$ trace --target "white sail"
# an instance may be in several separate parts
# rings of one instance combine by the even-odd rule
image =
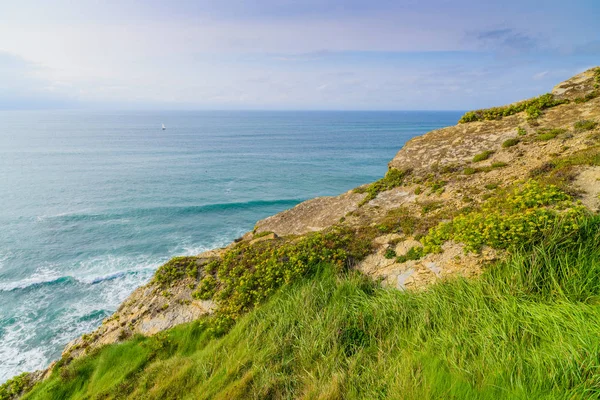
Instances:
[[[164,124],[162,124],[162,130],[165,130],[166,128]]]

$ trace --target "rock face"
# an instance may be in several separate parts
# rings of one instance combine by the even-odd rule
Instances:
[[[63,356],[76,357],[90,350],[103,345],[119,342],[136,334],[151,335],[178,325],[196,320],[201,316],[211,313],[215,306],[212,300],[197,300],[192,295],[194,288],[195,279],[181,279],[171,285],[165,286],[153,280],[148,284],[137,289],[132,293],[113,315],[103,321],[102,325],[95,331],[69,343],[63,352]],[[204,265],[220,255],[220,251],[211,250],[195,257],[195,261],[198,266]]]
[[[291,209],[267,218],[258,222],[255,230],[256,233],[267,232],[273,232],[280,236],[295,235],[299,235],[314,231],[321,230],[336,223],[348,213],[357,209],[359,204],[365,196],[365,194],[350,192],[334,197],[322,197],[309,200],[302,203]]]
[[[517,161],[523,161],[534,162],[529,158],[537,158],[546,155],[538,153],[545,143],[540,143],[541,146],[525,149],[520,145],[519,150],[535,150],[535,157],[527,157],[519,151],[504,152],[500,150],[503,142],[516,136],[518,127],[524,128],[528,133],[545,128],[572,128],[575,121],[598,118],[600,97],[582,103],[571,103],[548,109],[541,118],[530,122],[524,112],[494,121],[484,121],[467,123],[432,131],[424,135],[411,139],[397,154],[389,164],[390,168],[411,168],[420,172],[435,165],[447,165],[451,164],[466,165],[479,153],[489,150],[497,151],[496,156],[490,160],[511,163]],[[556,86],[553,93],[560,94],[560,98],[574,99],[584,97],[594,91],[595,79],[593,71],[589,70],[570,79]],[[555,146],[550,146],[549,150],[555,150]]]
[[[574,100],[585,96],[599,88],[596,87],[597,82],[594,69],[592,68],[565,81],[557,85],[553,88],[552,93],[556,97],[560,99],[565,99]]]
[[[545,110],[541,116],[532,121],[524,111],[498,120],[466,123],[433,131],[408,141],[389,164],[390,168],[412,171],[409,177],[399,186],[381,192],[365,204],[367,194],[351,191],[335,197],[323,197],[304,202],[291,209],[258,222],[254,231],[246,234],[241,240],[252,243],[321,230],[336,224],[377,227],[382,232],[373,242],[374,252],[359,263],[355,268],[389,286],[399,289],[416,289],[452,275],[475,276],[489,263],[503,254],[486,247],[480,254],[466,254],[461,244],[450,242],[444,243],[441,254],[429,254],[417,260],[398,262],[395,256],[402,256],[421,245],[415,237],[464,208],[480,204],[492,188],[507,186],[549,166],[558,158],[575,157],[583,151],[596,151],[600,146],[600,124],[594,125],[593,121],[600,123],[600,96],[595,97],[599,76],[591,69],[558,85],[552,90],[556,98],[572,100],[568,103]],[[215,306],[211,301],[196,300],[192,295],[197,280],[181,279],[176,285],[165,288],[154,281],[134,291],[114,315],[109,318],[94,332],[70,343],[64,353],[74,357],[92,348],[119,341],[137,333],[151,335],[179,324],[194,320],[213,311]],[[593,210],[600,210],[600,166],[574,166],[563,179],[587,207]],[[385,225],[390,218],[403,218],[413,224],[401,233],[387,233]],[[195,259],[199,266],[219,256],[222,249],[201,254]],[[583,129],[577,128],[576,121],[592,121]],[[517,139],[511,146],[505,144],[508,139]],[[485,152],[485,157],[473,158]],[[540,134],[550,131],[549,136]]]

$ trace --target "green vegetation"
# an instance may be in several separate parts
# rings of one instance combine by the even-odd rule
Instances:
[[[600,96],[600,68],[596,68],[594,72],[594,90],[588,93],[583,97],[582,97],[575,99],[575,103],[584,103],[588,101],[592,100]]]
[[[359,205],[363,205],[375,198],[376,198],[379,193],[385,191],[390,190],[403,184],[405,178],[410,174],[411,170],[399,170],[391,167],[383,178],[364,187],[361,187],[354,190],[357,193],[367,193],[367,195]]]
[[[441,250],[441,245],[451,239],[464,244],[467,251],[479,251],[484,244],[499,249],[506,249],[540,240],[558,221],[562,221],[561,227],[568,231],[577,230],[581,221],[586,215],[586,209],[572,202],[572,198],[554,185],[543,185],[533,179],[521,185],[507,190],[503,193],[492,197],[485,202],[479,210],[457,216],[450,222],[443,222],[433,229],[429,233],[422,241],[427,252],[436,252]]]
[[[474,156],[473,161],[474,162],[478,162],[486,160],[490,158],[494,153],[494,151],[490,150],[488,150]]]
[[[279,291],[265,304],[246,315],[224,336],[214,337],[204,319],[149,338],[138,337],[121,344],[109,346],[54,370],[51,378],[33,388],[25,399],[283,399],[295,398],[334,399],[432,398],[475,399],[586,399],[599,397],[598,346],[600,338],[600,217],[589,217],[575,230],[559,228],[551,231],[533,248],[517,250],[509,259],[492,267],[479,278],[446,280],[425,291],[392,291],[380,288],[356,273],[344,272],[327,265],[312,265],[315,274]]]
[[[197,259],[196,257],[188,256],[183,256],[179,257],[175,257],[170,260],[159,268],[155,274],[154,281],[165,287],[173,283],[182,279],[187,276],[192,277],[196,277],[198,271],[198,267],[196,263]]]
[[[528,100],[502,107],[497,107],[473,111],[470,111],[464,114],[459,121],[459,123],[465,123],[477,121],[492,120],[496,120],[525,111],[530,119],[534,119],[539,117],[545,109],[551,108],[563,104],[568,103],[568,100],[557,100],[550,92],[541,96]]]
[[[394,249],[390,248],[388,248],[384,254],[384,257],[387,259],[392,259],[396,257],[396,253]]]
[[[217,279],[212,275],[208,274],[201,280],[197,290],[193,293],[193,297],[202,300],[208,300],[212,298],[216,292],[218,284]]]
[[[492,163],[490,167],[493,169],[502,168],[507,166],[508,164],[505,162],[504,162],[498,161],[500,162],[496,162]]]
[[[378,231],[382,233],[396,233],[410,235],[424,235],[432,227],[437,223],[437,217],[426,215],[422,217],[415,216],[413,212],[409,209],[404,207],[400,207],[388,211],[383,219],[377,227]]]
[[[308,234],[297,240],[287,240],[283,239],[260,242],[252,244],[241,243],[229,250],[224,254],[211,278],[203,278],[197,296],[206,299],[211,295],[218,305],[218,310],[213,318],[211,328],[220,333],[226,332],[236,319],[267,299],[279,288],[313,272],[311,268],[315,265],[323,263],[334,265],[341,270],[350,262],[361,259],[371,251],[371,242],[375,232],[358,232],[346,227],[335,226],[325,231]]]
[[[424,202],[420,203],[421,207],[421,211],[424,215],[443,207],[444,203],[443,201],[426,201],[428,202]]]
[[[429,179],[425,184],[426,186],[430,188],[430,194],[436,194],[440,195],[445,191],[445,187],[447,183],[447,181],[436,179]]]
[[[551,129],[541,129],[536,131],[536,135],[535,140],[541,141],[545,141],[550,140],[555,138],[559,135],[566,133],[567,131],[566,129],[558,128],[555,128]]]
[[[520,139],[518,138],[512,138],[503,142],[502,145],[503,148],[506,148],[514,146],[520,143]]]
[[[273,233],[274,232],[268,231],[262,231],[264,232],[260,232],[253,235],[253,239],[255,239],[267,236]]]
[[[545,163],[529,171],[529,176],[537,179],[545,183],[556,185],[566,192],[573,195],[578,195],[579,193],[571,184],[576,176],[576,166],[583,165],[596,166],[600,166],[600,146],[595,146],[574,153]]]
[[[32,385],[30,373],[23,373],[9,380],[0,386],[0,400],[11,400],[17,397],[22,393],[31,389]]]
[[[527,135],[527,131],[523,128],[522,127],[518,127],[517,130],[517,132],[519,136],[523,136]]]
[[[424,256],[424,252],[422,247],[411,247],[407,252],[405,255],[398,256],[396,259],[396,262],[401,263],[411,260],[417,260]]]
[[[472,167],[468,167],[464,168],[463,173],[465,175],[472,175],[476,173],[483,172],[489,172],[495,169],[506,167],[508,164],[504,162],[499,161],[497,162],[493,162],[490,166],[478,167],[474,168]]]
[[[598,123],[594,121],[590,120],[579,120],[581,121],[577,121],[574,125],[574,129],[579,132],[584,131],[592,130],[598,126]]]

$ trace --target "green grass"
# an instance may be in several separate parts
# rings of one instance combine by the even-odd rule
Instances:
[[[505,148],[511,147],[516,145],[520,143],[520,139],[516,138],[512,138],[507,140],[502,143],[502,147]]]
[[[506,261],[495,265],[480,277],[472,280],[456,279],[442,282],[423,292],[401,292],[382,289],[354,272],[339,274],[335,268],[321,265],[315,275],[285,287],[263,305],[240,319],[232,330],[222,337],[212,337],[203,321],[181,326],[151,338],[137,337],[122,344],[108,346],[65,367],[56,368],[51,378],[35,387],[24,399],[106,399],[121,398],[144,399],[439,399],[587,399],[600,397],[600,373],[598,369],[600,346],[600,216],[588,218],[578,231],[565,238],[556,231],[531,248],[517,251]]]
[[[539,130],[536,132],[537,136],[536,135],[535,140],[541,141],[545,141],[550,140],[555,138],[559,135],[566,133],[567,131],[566,129],[556,128],[552,129],[543,129]]]
[[[474,156],[473,161],[474,163],[486,160],[490,158],[494,153],[495,152],[491,150],[487,150]]]
[[[579,120],[581,121],[577,121],[574,125],[574,129],[579,132],[584,131],[591,130],[597,127],[598,123],[594,121],[590,120]]]

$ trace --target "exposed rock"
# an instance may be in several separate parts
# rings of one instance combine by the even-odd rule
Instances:
[[[382,281],[383,285],[402,290],[410,288],[422,288],[442,278],[453,276],[471,277],[480,274],[484,267],[499,256],[499,252],[485,246],[481,253],[465,253],[464,248],[460,243],[448,242],[443,245],[441,253],[429,254],[418,260],[411,260],[400,263],[393,259],[386,259],[385,253],[389,247],[391,235],[384,235],[375,239],[373,243],[376,247],[376,251],[357,265],[357,269],[371,277]],[[412,247],[422,247],[421,243],[411,238],[408,238],[395,244],[393,248],[398,256],[405,255]]]
[[[600,211],[600,167],[596,166],[594,167],[589,167],[581,168],[579,173],[574,183],[575,187],[579,188],[582,192],[581,200],[584,205],[594,211]]]
[[[254,244],[259,242],[269,240],[273,240],[277,238],[278,236],[274,233],[272,232],[265,235],[250,240],[250,244]]]
[[[118,342],[128,338],[135,334],[152,335],[180,324],[190,322],[214,311],[215,305],[213,301],[198,300],[193,298],[192,293],[195,288],[197,280],[192,278],[185,278],[166,288],[154,281],[137,289],[125,300],[114,314],[103,321],[102,325],[95,331],[79,338],[69,343],[63,352],[65,356],[76,357],[94,348]],[[222,250],[210,250],[196,257],[197,266],[202,266],[221,254]]]
[[[595,89],[594,72],[593,68],[588,70],[569,79],[557,85],[553,88],[552,92],[556,97],[569,99],[571,100],[582,97],[589,93]]]
[[[337,197],[321,197],[306,201],[298,205],[291,209],[259,221],[256,225],[255,233],[268,231],[273,232],[279,236],[295,235],[299,235],[314,231],[321,230],[336,223],[348,213],[357,209],[359,204],[365,195],[350,191]]]

